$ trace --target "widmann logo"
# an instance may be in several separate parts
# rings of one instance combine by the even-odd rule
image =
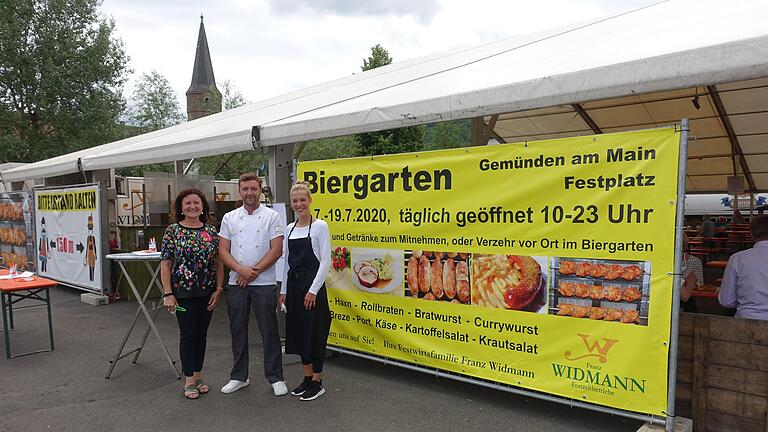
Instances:
[[[603,344],[601,345],[598,339],[590,341],[590,335],[581,334],[577,334],[582,340],[587,349],[587,353],[579,356],[573,356],[570,350],[564,353],[565,358],[569,360],[574,361],[589,357],[596,357],[600,363],[606,363],[608,359],[607,357],[609,350],[620,340],[603,338]]]
[[[570,380],[573,387],[598,393],[613,395],[615,390],[645,393],[646,385],[646,380],[633,377],[616,375],[604,370],[602,364],[607,363],[609,351],[620,340],[614,339],[602,338],[602,341],[585,334],[577,334],[587,350],[582,354],[574,354],[570,350],[564,352],[564,358],[572,362],[587,358],[596,358],[600,364],[594,364],[587,361],[583,367],[552,363],[554,377]]]

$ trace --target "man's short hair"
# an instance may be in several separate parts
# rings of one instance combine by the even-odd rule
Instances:
[[[259,185],[259,187],[262,187],[262,180],[256,173],[250,172],[248,172],[241,175],[240,176],[238,182],[238,187],[240,186],[242,182],[251,181],[257,181]]]
[[[768,240],[768,215],[763,215],[761,216],[753,216],[750,224],[752,235],[754,241]]]

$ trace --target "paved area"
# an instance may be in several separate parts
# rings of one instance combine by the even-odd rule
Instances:
[[[12,359],[0,358],[0,422],[3,431],[179,431],[202,430],[233,431],[466,431],[485,430],[558,432],[562,431],[617,432],[638,430],[641,422],[495,391],[346,355],[329,358],[326,364],[325,383],[328,394],[313,402],[302,402],[291,396],[275,397],[263,377],[258,332],[251,328],[251,385],[233,394],[223,395],[218,390],[228,379],[231,356],[225,304],[215,312],[209,334],[205,373],[213,391],[195,401],[184,400],[182,392],[182,382],[176,379],[152,336],[136,365],[127,358],[118,363],[111,379],[104,378],[108,363],[136,309],[135,302],[122,301],[108,306],[89,306],[79,301],[80,291],[59,287],[52,292],[56,351]],[[15,351],[44,347],[47,342],[44,309],[28,309],[15,312],[17,328],[12,335]],[[161,311],[157,324],[174,358],[178,356],[178,330],[174,318]],[[289,388],[298,383],[302,374],[300,365],[292,364],[284,366]]]

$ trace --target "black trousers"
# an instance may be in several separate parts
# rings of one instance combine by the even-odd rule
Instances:
[[[207,310],[207,306],[210,299],[208,296],[201,298],[178,298],[177,301],[180,306],[186,309],[186,312],[176,311],[176,316],[180,332],[180,336],[179,347],[182,370],[185,376],[190,377],[196,372],[202,371],[206,349],[207,333],[213,312]]]
[[[323,369],[324,361],[324,357],[318,358],[313,358],[302,356],[302,365],[312,365],[312,369],[313,373],[322,373]]]

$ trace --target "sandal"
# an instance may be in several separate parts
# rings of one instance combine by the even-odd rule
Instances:
[[[198,390],[197,386],[193,384],[194,385],[189,385],[184,387],[184,396],[188,399],[198,399],[200,395],[200,391]]]
[[[208,385],[204,383],[205,382],[201,379],[197,379],[199,380],[196,380],[196,388],[200,394],[204,394],[208,393],[210,389]]]

